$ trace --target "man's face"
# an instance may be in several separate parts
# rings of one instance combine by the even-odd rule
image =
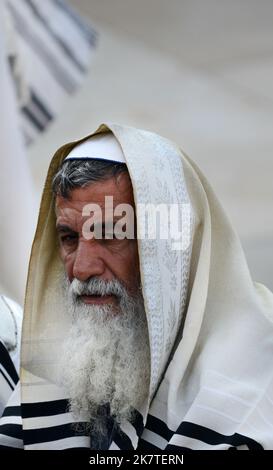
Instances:
[[[119,204],[126,204],[134,208],[134,203],[131,183],[128,174],[123,173],[118,176],[101,182],[91,183],[88,187],[73,190],[69,199],[56,197],[57,228],[60,244],[60,252],[67,276],[63,285],[63,294],[67,301],[67,311],[72,319],[71,326],[63,345],[63,350],[57,365],[61,385],[65,388],[70,399],[70,410],[77,421],[84,418],[99,433],[107,433],[107,424],[101,416],[101,408],[108,404],[111,415],[119,423],[132,418],[132,409],[140,410],[148,396],[150,373],[150,356],[148,330],[142,293],[140,289],[140,280],[137,242],[135,238],[115,238],[96,237],[87,237],[97,223],[105,227],[103,235],[110,235],[108,226],[109,218],[113,219],[114,232],[117,236],[119,231],[115,232],[116,222],[113,212]],[[93,205],[92,211],[98,212],[98,218],[86,210],[83,217],[83,208]],[[109,201],[105,197],[112,197],[113,211],[104,210]],[[124,218],[122,212],[117,219]],[[135,221],[130,218],[133,226]]]
[[[87,237],[97,224],[97,218],[87,211],[83,213],[84,207],[91,204],[98,204],[98,222],[106,227],[104,235],[109,233],[108,227],[109,217],[113,218],[113,225],[116,226],[112,211],[105,211],[106,197],[112,196],[113,210],[120,204],[126,204],[134,208],[134,202],[130,178],[125,172],[116,177],[91,184],[87,187],[73,190],[69,199],[56,197],[57,228],[60,244],[60,252],[67,276],[63,285],[63,294],[67,301],[67,311],[72,319],[71,326],[63,345],[63,350],[57,365],[61,385],[65,388],[70,399],[70,410],[77,421],[83,418],[94,427],[95,433],[107,433],[107,424],[101,416],[101,408],[108,404],[111,415],[119,423],[132,418],[132,409],[140,410],[148,396],[150,373],[150,356],[148,330],[142,293],[140,289],[140,280],[137,242],[135,238],[123,238]],[[124,218],[122,213],[117,219]]]
[[[113,208],[120,204],[128,204],[134,207],[134,202],[131,182],[127,173],[122,173],[117,177],[113,177],[104,181],[92,183],[87,187],[72,190],[69,200],[57,195],[56,202],[57,229],[60,245],[60,252],[69,281],[76,279],[80,281],[86,281],[94,277],[106,281],[117,279],[122,283],[130,294],[136,294],[140,283],[138,252],[136,239],[114,239],[97,238],[87,239],[82,228],[88,217],[82,215],[83,207],[89,204],[96,204],[101,208],[102,222],[107,228],[107,215],[105,219],[105,196],[113,196]],[[85,304],[116,304],[117,300],[114,295],[99,296],[83,295],[81,299]],[[114,224],[118,218],[114,218]]]

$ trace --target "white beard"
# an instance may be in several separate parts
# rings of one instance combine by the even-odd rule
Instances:
[[[75,279],[69,287],[70,308],[72,315],[72,325],[68,336],[64,344],[63,353],[58,367],[62,385],[67,390],[70,401],[70,410],[77,421],[86,421],[97,432],[103,432],[104,426],[100,415],[102,406],[108,404],[110,408],[110,414],[115,418],[116,422],[121,424],[125,421],[133,418],[132,409],[140,410],[148,397],[150,374],[150,355],[148,331],[145,312],[141,293],[136,297],[129,296],[125,289],[117,280],[107,283],[107,290],[112,287],[114,293],[118,294],[119,302],[119,308],[106,305],[87,305],[77,299],[77,295],[87,291],[91,293],[105,292],[106,283],[96,279],[92,279],[87,283],[82,283]]]

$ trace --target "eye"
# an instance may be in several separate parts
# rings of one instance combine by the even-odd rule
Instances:
[[[60,236],[60,241],[62,245],[66,244],[70,245],[75,243],[77,241],[78,237],[76,234],[67,234],[69,235],[64,235]]]

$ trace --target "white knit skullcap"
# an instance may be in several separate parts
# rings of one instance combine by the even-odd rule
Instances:
[[[94,136],[80,144],[74,147],[70,153],[67,156],[65,160],[72,159],[94,159],[105,160],[122,163],[126,163],[121,147],[119,143],[116,139],[112,133],[108,133],[106,134],[99,134]]]

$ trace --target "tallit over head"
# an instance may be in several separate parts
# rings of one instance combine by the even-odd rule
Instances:
[[[125,430],[134,449],[141,445],[170,450],[175,447],[194,448],[223,448],[255,442],[267,448],[273,448],[272,429],[266,426],[266,420],[270,421],[272,427],[273,417],[266,400],[272,388],[273,327],[273,302],[271,293],[263,286],[253,283],[238,239],[208,183],[194,163],[174,144],[168,140],[150,132],[113,124],[104,124],[93,134],[99,143],[105,138],[117,141],[116,149],[126,163],[132,182],[135,204],[179,204],[178,218],[182,224],[182,239],[187,240],[182,250],[175,250],[169,239],[138,239],[138,245],[142,288],[148,325],[151,356],[151,374],[149,399],[141,413],[143,421],[141,432]],[[22,350],[21,401],[25,403],[54,400],[62,395],[55,387],[54,366],[69,326],[61,287],[63,266],[59,256],[55,224],[54,202],[51,189],[52,179],[65,158],[98,157],[94,153],[87,155],[92,136],[64,145],[55,153],[49,168],[42,199],[38,224],[32,249],[26,295]],[[238,440],[238,436],[246,436],[246,440]],[[204,436],[204,428],[210,431]],[[27,416],[23,423],[27,426]]]

